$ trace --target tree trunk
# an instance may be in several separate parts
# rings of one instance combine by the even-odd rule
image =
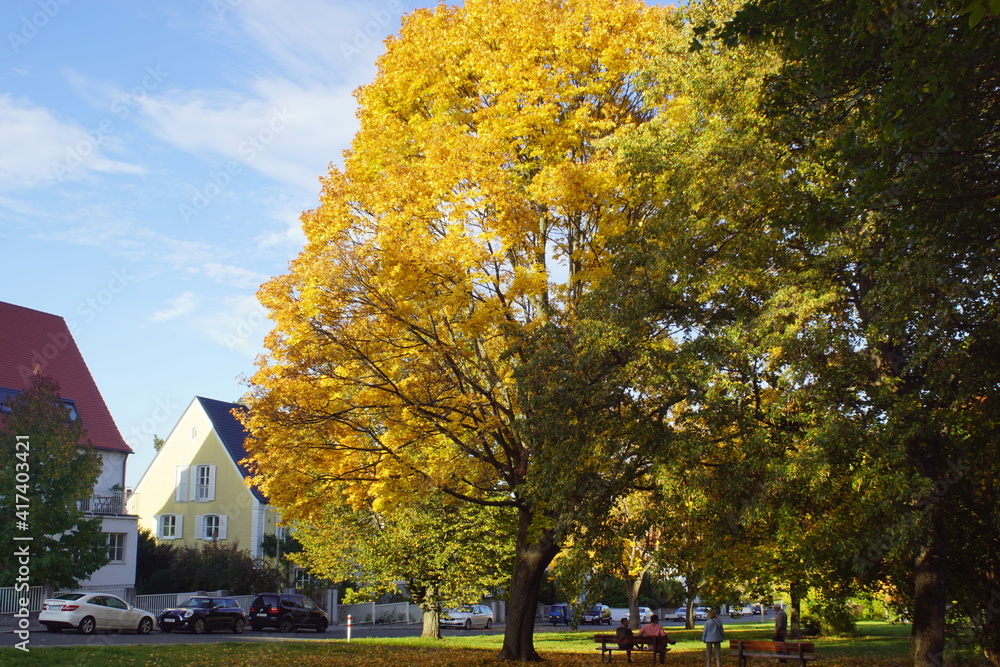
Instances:
[[[802,637],[800,623],[800,617],[802,593],[801,586],[798,582],[792,582],[790,586],[790,608],[791,612],[789,616],[789,630],[791,639],[799,639]]]
[[[689,630],[694,629],[695,625],[694,614],[694,601],[698,594],[699,586],[695,585],[695,574],[693,568],[689,564],[687,575],[685,578],[686,608],[685,629]]]
[[[637,578],[630,579],[626,578],[624,581],[625,590],[628,599],[630,626],[633,630],[637,629],[641,626],[638,610],[638,598],[644,574],[644,573]]]
[[[441,606],[438,604],[421,604],[422,614],[422,631],[420,636],[423,638],[441,639],[440,624],[440,618]]]
[[[915,562],[915,581],[914,614],[912,630],[911,659],[914,667],[941,667],[944,663],[944,644],[947,595],[945,587],[945,574],[946,560],[943,551],[944,533],[942,512],[939,503],[931,503],[927,509],[930,526],[925,544],[921,547]]]
[[[547,568],[559,549],[548,530],[537,540],[529,544],[528,537],[532,516],[530,510],[520,508],[515,560],[510,586],[504,642],[499,656],[501,660],[520,661],[541,661],[540,657],[534,649],[533,635],[539,588]]]

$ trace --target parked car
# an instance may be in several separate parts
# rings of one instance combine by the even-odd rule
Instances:
[[[572,616],[572,612],[567,604],[558,603],[551,606],[549,613],[549,620],[554,626],[563,623],[570,626]]]
[[[474,605],[462,605],[445,611],[440,618],[440,627],[445,628],[457,628],[470,630],[479,626],[488,630],[492,627],[494,618],[492,610],[487,605],[478,604]]]
[[[116,632],[125,631],[134,631],[140,634],[148,634],[155,626],[155,617],[151,613],[132,606],[117,596],[104,593],[72,592],[59,595],[54,598],[44,600],[38,621],[50,632],[58,632],[64,629],[74,629],[83,634],[91,634],[99,630]]]
[[[678,608],[675,612],[668,617],[668,620],[679,622],[685,622],[687,615],[687,610],[686,606],[681,606],[683,607]]]
[[[590,623],[601,624],[606,622],[609,626],[612,622],[612,614],[610,609],[607,605],[601,604],[596,604],[590,609],[583,613],[582,623]]]
[[[693,610],[694,620],[697,621],[702,621],[707,620],[708,617],[707,614],[710,608],[706,607],[697,607]]]
[[[214,630],[229,630],[238,634],[244,632],[246,625],[246,615],[235,599],[226,597],[194,596],[188,598],[177,607],[164,610],[157,618],[158,625],[163,632],[170,632],[176,630],[188,630],[196,634]]]
[[[312,629],[318,632],[325,632],[329,624],[329,619],[325,611],[318,607],[313,600],[304,595],[294,594],[262,593],[255,597],[249,608],[248,618],[251,628],[255,631],[260,631],[266,627],[276,628],[283,633],[290,633],[297,629]]]
[[[652,611],[649,607],[639,607],[638,609],[639,623],[643,624],[647,624],[651,621]],[[631,621],[631,615],[630,611],[626,613],[626,617]]]

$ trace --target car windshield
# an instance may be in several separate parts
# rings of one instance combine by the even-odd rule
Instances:
[[[178,606],[182,608],[205,608],[211,606],[211,600],[208,598],[204,598],[190,597]]]
[[[78,600],[85,595],[82,593],[65,593],[67,594],[62,594],[55,597],[54,599],[59,600]]]
[[[473,613],[473,606],[466,605],[460,606],[455,608],[451,610],[451,613]]]
[[[598,613],[602,612],[602,607],[599,605],[595,606],[591,609],[591,612]]]

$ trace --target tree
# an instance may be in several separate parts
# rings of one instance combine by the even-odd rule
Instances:
[[[778,212],[769,222],[781,232],[782,245],[805,250],[798,265],[783,272],[786,279],[813,277],[830,286],[828,306],[798,328],[818,343],[822,327],[842,343],[836,366],[821,346],[799,357],[816,379],[825,401],[842,413],[850,402],[868,418],[865,440],[878,444],[877,460],[898,463],[911,500],[898,516],[897,534],[911,536],[914,664],[926,667],[943,662],[949,580],[953,590],[984,590],[996,576],[979,569],[955,568],[962,550],[997,542],[996,522],[972,523],[982,532],[951,534],[964,510],[981,504],[983,490],[954,476],[983,445],[996,454],[996,439],[982,440],[979,423],[995,421],[997,376],[997,214],[1000,135],[996,86],[998,25],[995,4],[927,0],[890,4],[861,0],[842,0],[803,10],[799,4],[780,0],[760,0],[748,4],[721,33],[729,42],[763,40],[777,45],[785,63],[771,80],[763,109],[773,120],[768,134],[791,149],[787,185],[800,205]],[[1000,644],[983,645],[991,662],[1000,663]],[[987,618],[982,598],[965,603]],[[850,389],[837,398],[834,387]],[[950,490],[942,497],[937,491],[943,484]]]
[[[285,586],[294,583],[292,577],[295,562],[292,556],[302,551],[303,546],[292,532],[284,530],[277,534],[264,534],[261,543],[261,548],[263,555],[274,560],[277,568],[282,572]]]
[[[241,549],[238,543],[221,544],[215,540],[199,546],[181,546],[173,549],[170,565],[170,580],[173,590],[227,590],[230,595],[242,595],[277,590],[283,577],[278,569],[262,559],[255,559],[248,550]]]
[[[90,497],[101,471],[102,459],[93,449],[79,420],[72,419],[70,410],[61,398],[58,383],[37,372],[25,390],[9,399],[0,411],[0,476],[4,484],[0,496],[0,514],[6,518],[0,523],[0,535],[8,547],[0,558],[0,586],[12,586],[26,583],[23,578],[18,580],[22,547],[30,552],[30,564],[20,570],[29,572],[30,583],[43,583],[56,589],[73,587],[109,561],[100,518],[87,519],[78,508],[78,502]]]
[[[168,542],[161,543],[157,541],[152,531],[148,528],[140,527],[138,531],[138,539],[136,561],[136,592],[141,595],[146,594],[169,593],[175,591],[169,581],[169,570],[173,557],[173,551],[172,544]]]
[[[422,637],[440,638],[440,615],[445,607],[470,602],[503,589],[509,569],[511,510],[458,502],[432,490],[419,495],[404,508],[396,508],[387,514],[369,506],[357,511],[343,505],[330,507],[323,518],[297,529],[304,547],[296,562],[329,579],[355,579],[358,583],[357,595],[371,600],[381,594],[398,592],[399,583],[404,583],[406,591],[423,612]]]
[[[165,443],[165,440],[154,434],[153,439],[153,445],[155,452],[159,452],[162,447]]]
[[[672,34],[664,10],[633,1],[587,0],[564,3],[471,0],[462,6],[421,10],[408,17],[399,37],[390,39],[375,82],[359,90],[360,126],[342,170],[333,168],[323,184],[322,205],[302,217],[308,244],[287,275],[272,279],[259,293],[275,324],[249,393],[249,447],[257,482],[287,518],[309,522],[346,483],[347,499],[359,508],[370,498],[387,509],[419,480],[465,502],[514,509],[517,516],[508,619],[501,657],[515,660],[538,660],[532,641],[537,590],[562,538],[595,518],[644,475],[658,449],[650,444],[649,395],[632,388],[648,376],[644,354],[651,335],[627,314],[586,298],[609,268],[607,239],[645,221],[654,210],[617,171],[605,140],[623,128],[645,124],[658,113],[637,87],[640,67]],[[661,331],[659,354],[671,346]]]

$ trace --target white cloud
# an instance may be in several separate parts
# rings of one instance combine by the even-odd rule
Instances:
[[[40,107],[25,99],[3,94],[0,98],[0,184],[7,187],[34,187],[65,179],[79,178],[89,171],[136,174],[144,171],[141,166],[112,159],[104,155],[105,148],[116,149],[118,145],[107,125],[86,129],[74,124],[60,121],[47,109]]]
[[[209,278],[220,283],[242,289],[259,287],[268,277],[264,275],[236,266],[214,262],[208,262],[203,267],[203,273]]]
[[[270,328],[270,322],[267,318],[267,312],[254,296],[239,296],[223,299],[221,305],[212,308],[210,313],[203,317],[200,326],[205,333],[218,344],[251,358],[263,352],[262,345],[263,340]]]
[[[192,292],[185,292],[167,302],[166,307],[155,312],[147,319],[152,322],[162,322],[186,315],[194,311],[198,304],[198,297]]]
[[[151,131],[163,140],[189,153],[232,160],[278,181],[313,191],[317,189],[317,179],[325,174],[330,161],[339,161],[356,130],[355,103],[348,86],[340,86],[303,88],[284,79],[254,81],[252,89],[245,94],[229,90],[202,90],[151,96],[141,102],[140,107],[151,124]]]

